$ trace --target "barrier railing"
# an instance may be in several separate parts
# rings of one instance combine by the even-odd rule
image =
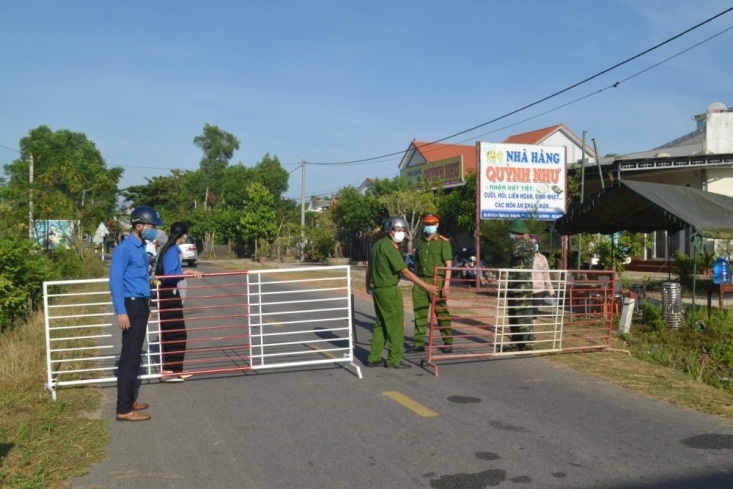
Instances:
[[[483,268],[474,269],[467,277],[464,269],[452,268],[451,290],[446,306],[450,326],[440,327],[435,311],[441,308],[433,301],[428,327],[427,356],[420,363],[431,367],[435,375],[439,374],[438,363],[451,360],[479,359],[491,357],[609,349],[611,345],[611,334],[614,317],[618,316],[615,273],[607,271],[575,270],[553,270],[549,272],[554,298],[533,294],[532,270],[493,269]],[[518,336],[523,333],[518,329],[512,332],[510,322],[530,325],[529,338]],[[453,344],[448,348],[441,341],[441,329],[452,331]]]
[[[247,372],[252,370],[337,364],[352,370],[361,379],[361,370],[353,361],[353,344],[351,279],[349,266],[333,266],[205,274],[200,281],[189,277],[179,291],[184,298],[179,312],[184,312],[187,339],[166,341],[167,335],[181,331],[164,327],[167,320],[160,318],[160,305],[153,301],[139,378],[143,380],[163,379],[161,349],[176,343],[185,343],[185,359],[182,373],[192,375],[212,375]],[[116,382],[115,371],[120,349],[120,334],[112,308],[107,279],[44,282],[44,298],[47,372],[46,387],[56,400],[56,387]]]

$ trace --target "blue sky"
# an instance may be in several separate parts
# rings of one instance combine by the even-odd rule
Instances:
[[[277,156],[291,175],[287,197],[301,198],[301,162],[340,163],[403,152],[413,138],[422,141],[438,140],[490,121],[572,85],[644,51],[733,6],[731,0],[681,1],[676,0],[356,1],[72,1],[0,0],[0,166],[16,159],[19,140],[40,125],[81,132],[97,145],[108,165],[126,169],[120,187],[143,184],[146,178],[168,174],[170,169],[195,170],[202,155],[192,142],[207,122],[235,135],[242,142],[232,161],[252,166],[267,153]],[[732,11],[666,45],[570,91],[514,115],[446,141],[454,143],[499,142],[511,135],[561,123],[577,134],[596,139],[600,154],[648,150],[696,129],[692,116],[703,112],[716,100],[733,107],[733,29]],[[346,185],[359,185],[366,178],[396,177],[401,154],[359,164],[306,165],[306,195],[327,195]],[[692,49],[695,44],[722,32],[719,36]]]

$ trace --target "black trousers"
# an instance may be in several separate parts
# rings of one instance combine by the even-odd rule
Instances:
[[[122,346],[117,369],[117,398],[116,413],[125,414],[131,412],[137,397],[137,379],[141,363],[141,353],[145,338],[150,310],[148,300],[139,298],[125,298],[125,305],[130,323],[130,329],[122,331]]]
[[[182,302],[178,288],[161,288],[158,292],[158,308],[160,320],[161,339],[160,337],[163,369],[179,373],[183,371],[183,365],[185,356],[187,336],[184,319]]]

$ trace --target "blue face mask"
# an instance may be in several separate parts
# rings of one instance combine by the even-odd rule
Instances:
[[[157,229],[153,228],[144,228],[142,232],[141,233],[141,238],[146,241],[154,241],[157,236],[158,232]]]
[[[427,225],[425,226],[424,227],[424,233],[428,235],[432,235],[436,233],[437,231],[437,226],[435,225]]]
[[[516,240],[515,239],[515,235],[513,233],[509,233],[509,239],[512,241]]]
[[[539,245],[537,244],[534,245],[535,252],[538,252],[539,250]]]

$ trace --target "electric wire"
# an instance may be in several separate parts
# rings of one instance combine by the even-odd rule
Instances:
[[[569,86],[521,107],[513,110],[488,121],[439,139],[424,144],[424,146],[442,142],[478,129],[499,121],[556,97],[620,67],[653,51],[675,40],[732,11],[733,7],[731,7],[643,51],[631,57],[626,59]],[[374,157],[340,162],[315,162],[307,161],[308,164],[329,166],[334,165],[344,166],[370,162],[399,155],[404,154],[404,151],[398,151]]]

